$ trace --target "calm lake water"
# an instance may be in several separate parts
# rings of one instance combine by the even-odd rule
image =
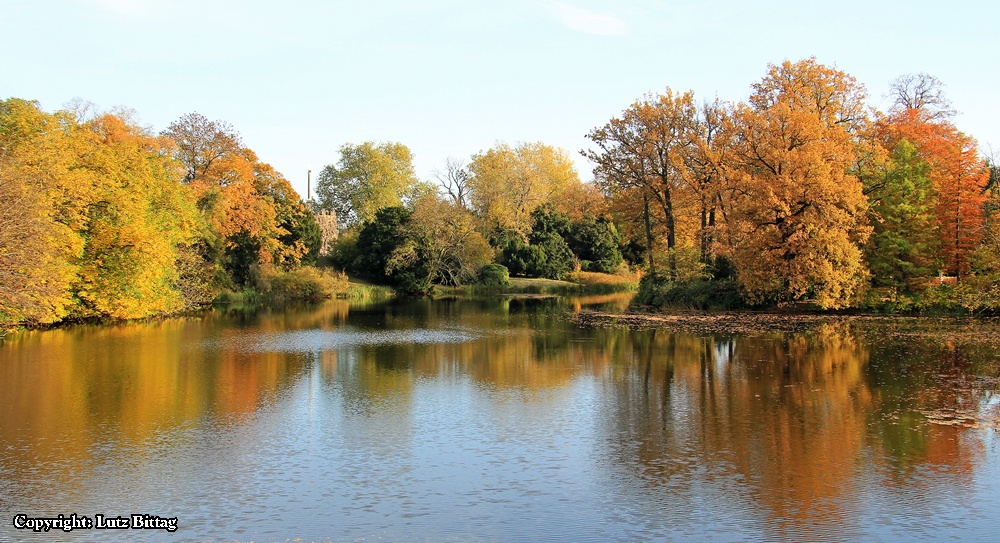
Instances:
[[[0,347],[0,541],[802,541],[997,540],[1000,529],[1000,437],[996,431],[998,356],[994,349],[896,333],[862,323],[826,324],[811,332],[723,335],[580,328],[566,314],[583,306],[622,305],[628,300],[616,295],[573,299],[406,300],[360,306],[341,301],[284,311],[222,312],[142,324],[73,327],[10,337]],[[13,527],[18,513],[33,517],[148,514],[179,519],[177,532],[130,529],[35,533]]]

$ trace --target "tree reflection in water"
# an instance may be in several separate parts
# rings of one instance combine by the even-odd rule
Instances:
[[[873,524],[902,525],[941,506],[984,499],[977,475],[987,458],[986,435],[996,427],[997,352],[976,343],[925,334],[918,336],[860,321],[823,325],[808,332],[718,335],[576,327],[566,314],[591,304],[621,304],[621,296],[555,299],[415,300],[363,305],[341,301],[284,310],[216,311],[193,317],[147,323],[72,327],[24,334],[0,344],[0,391],[5,415],[0,423],[0,471],[3,475],[2,511],[51,502],[87,505],[89,496],[108,482],[107,466],[128,465],[136,477],[165,454],[196,449],[198,440],[223,439],[231,429],[255,428],[255,442],[303,441],[371,471],[358,484],[392,487],[399,469],[412,471],[428,460],[418,451],[463,448],[485,457],[516,442],[558,466],[572,464],[602,496],[573,496],[573,500],[614,505],[599,514],[604,524],[638,528],[637,536],[670,533],[692,538],[717,525],[730,538],[749,533],[765,539],[862,539],[871,535]],[[437,443],[441,427],[463,437],[464,443]],[[932,418],[941,413],[971,414],[972,419]],[[559,489],[542,487],[526,492],[559,496]],[[471,420],[472,429],[453,428],[457,420]]]

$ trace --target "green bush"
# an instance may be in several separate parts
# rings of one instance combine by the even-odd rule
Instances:
[[[621,241],[613,224],[606,219],[595,219],[591,217],[586,217],[580,222],[572,224],[566,240],[570,248],[580,260],[582,270],[605,273],[613,273],[622,262],[623,256],[619,246]]]
[[[565,240],[559,234],[549,234],[544,236],[534,237],[532,247],[538,247],[542,250],[544,257],[534,271],[534,276],[560,280],[573,268],[574,256]]]
[[[521,276],[531,276],[544,260],[544,252],[538,247],[532,247],[514,231],[507,230],[498,232],[493,236],[499,250],[498,263],[505,266],[511,274]]]
[[[740,294],[737,284],[731,280],[697,280],[686,283],[672,282],[660,277],[649,275],[642,278],[639,283],[639,290],[634,300],[635,303],[667,307],[704,310],[731,310],[747,308],[747,305]]]
[[[509,273],[508,269],[504,266],[500,264],[489,264],[482,267],[479,273],[479,284],[486,287],[504,288],[510,286]]]

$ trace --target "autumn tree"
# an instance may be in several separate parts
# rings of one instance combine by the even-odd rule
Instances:
[[[892,287],[902,291],[912,289],[911,281],[934,274],[937,267],[937,246],[940,240],[935,212],[936,193],[929,175],[930,166],[921,159],[915,147],[903,139],[896,147],[878,182],[869,186],[870,212],[873,233],[866,247],[866,258],[876,287]]]
[[[395,248],[388,263],[388,270],[407,269],[419,262],[426,275],[419,283],[433,283],[452,286],[460,286],[475,280],[481,267],[493,261],[493,251],[478,229],[478,222],[472,214],[456,203],[444,200],[432,194],[415,201],[412,213],[396,234],[405,240]]]
[[[1,220],[5,227],[0,235],[0,259],[6,259],[0,273],[9,273],[0,289],[1,320],[19,322],[53,322],[63,318],[136,318],[179,310],[190,305],[178,287],[177,263],[181,247],[192,238],[199,222],[190,188],[181,184],[182,175],[169,153],[170,142],[152,135],[135,123],[127,112],[99,113],[82,120],[69,111],[48,115],[29,102],[10,100],[0,110],[0,148],[0,184],[5,195]],[[17,245],[3,239],[11,234],[19,237]]]
[[[173,156],[184,166],[184,182],[194,191],[206,228],[201,230],[199,240],[189,248],[188,268],[202,268],[195,274],[220,286],[230,282],[238,286],[252,286],[261,280],[268,269],[290,269],[299,265],[303,258],[316,251],[315,231],[310,234],[315,218],[308,213],[288,181],[268,164],[261,162],[253,151],[242,146],[239,135],[226,122],[209,120],[199,114],[188,114],[169,126],[162,134],[174,142]]]
[[[286,270],[297,267],[301,264],[315,264],[318,257],[321,240],[321,232],[314,215],[305,204],[286,178],[267,163],[260,162],[252,152],[248,150],[245,152],[254,165],[254,184],[256,191],[270,202],[275,210],[276,232],[276,243],[271,251],[273,264]]]
[[[750,302],[758,303],[771,299],[784,303],[809,298],[822,307],[844,307],[868,282],[861,247],[871,231],[865,222],[867,202],[858,179],[848,173],[855,161],[857,126],[866,122],[863,88],[848,75],[810,59],[770,66],[762,81],[754,85],[749,105],[738,107],[739,157],[743,165],[733,182],[740,186],[732,201],[734,212],[726,222],[735,239],[732,255],[740,283]]]
[[[725,214],[723,203],[733,187],[728,186],[726,182],[730,178],[729,171],[735,166],[734,147],[735,128],[733,124],[731,106],[716,99],[712,102],[706,102],[699,108],[697,116],[691,127],[691,142],[684,155],[684,173],[687,185],[695,194],[697,199],[700,227],[698,231],[698,243],[702,263],[710,263],[716,236],[718,214]]]
[[[570,184],[553,204],[556,209],[565,214],[574,222],[583,220],[587,217],[599,217],[606,216],[610,213],[609,202],[596,183],[583,182]]]
[[[61,124],[68,123],[72,126],[71,119],[42,112],[37,103],[13,98],[0,102],[0,323],[50,323],[58,321],[68,313],[73,303],[71,287],[83,249],[83,240],[78,231],[83,224],[76,209],[66,209],[72,198],[86,194],[85,186],[70,181],[74,152]]]
[[[242,147],[240,136],[230,124],[219,120],[213,121],[194,111],[173,122],[160,134],[173,140],[177,146],[176,155],[186,170],[184,181],[189,183],[199,177],[203,178],[209,175],[209,171],[216,162],[239,152]]]
[[[976,141],[958,130],[949,120],[954,112],[943,94],[939,80],[924,74],[916,76],[903,76],[893,82],[895,100],[888,116],[880,121],[885,146],[892,148],[903,140],[913,143],[920,157],[930,165],[929,173],[937,198],[935,211],[940,240],[938,257],[945,273],[961,277],[969,272],[969,255],[978,247],[986,232],[986,199],[990,173],[979,153]]]
[[[652,230],[654,218],[650,213],[650,203],[656,204],[662,215],[659,219],[664,227],[667,249],[669,255],[668,276],[672,279],[676,274],[676,262],[673,254],[677,246],[677,215],[678,193],[686,189],[685,156],[691,153],[697,119],[697,109],[692,92],[677,94],[668,88],[664,94],[646,96],[625,110],[620,118],[615,118],[603,127],[592,130],[587,137],[596,144],[599,150],[586,152],[587,156],[596,163],[595,177],[605,183],[606,189],[610,194],[626,194],[633,188],[640,193],[643,203],[643,221],[645,225],[650,271],[655,273],[652,250],[654,236]]]
[[[473,156],[469,169],[471,174],[467,185],[470,203],[491,231],[512,230],[526,237],[532,226],[531,212],[541,205],[558,202],[559,197],[570,187],[581,183],[567,151],[540,143],[523,143],[513,147],[502,143],[486,151]]]
[[[347,143],[340,147],[340,158],[336,164],[325,166],[318,176],[316,191],[321,208],[335,210],[339,224],[349,227],[371,220],[377,211],[383,208],[402,205],[404,197],[418,182],[413,169],[411,152],[404,144],[389,142],[377,143],[369,141],[358,145]]]
[[[175,287],[177,276],[174,264],[177,259],[177,247],[191,240],[195,234],[198,220],[193,197],[188,187],[180,184],[176,167],[168,152],[169,142],[151,135],[141,128],[116,115],[104,114],[86,124],[86,132],[92,151],[82,158],[80,166],[94,177],[92,200],[87,210],[88,223],[84,235],[86,241],[78,279],[77,296],[80,301],[80,316],[106,316],[116,318],[134,318],[182,309],[185,305]]]

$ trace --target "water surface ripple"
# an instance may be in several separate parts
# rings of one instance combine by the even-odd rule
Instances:
[[[341,301],[284,311],[214,312],[194,318],[101,327],[85,326],[26,333],[0,345],[0,541],[827,541],[994,540],[1000,526],[1000,448],[995,427],[988,424],[998,409],[996,353],[933,340],[897,340],[845,322],[802,333],[708,335],[577,327],[564,313],[585,303],[578,300],[415,300],[356,306]],[[12,527],[17,512],[36,516],[146,513],[180,519],[178,532],[124,530],[29,533]],[[978,413],[975,425],[926,415],[950,411]]]

